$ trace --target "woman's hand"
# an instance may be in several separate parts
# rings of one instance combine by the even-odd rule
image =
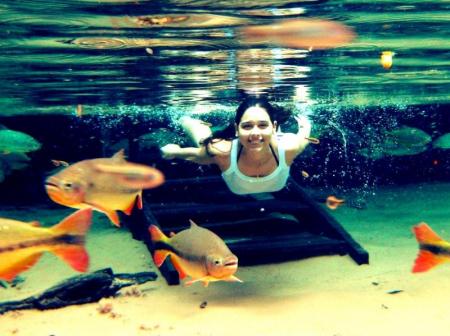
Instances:
[[[176,158],[176,154],[177,154],[180,152],[181,148],[178,144],[168,144],[160,148],[162,156],[162,158],[169,160],[172,159]]]

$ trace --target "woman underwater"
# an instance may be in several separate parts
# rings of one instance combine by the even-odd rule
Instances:
[[[186,117],[181,120],[183,126],[192,139],[200,147],[190,147],[182,148],[176,144],[169,144],[161,148],[163,158],[168,159],[178,158],[192,161],[201,164],[216,164],[222,172],[222,177],[231,191],[236,194],[247,194],[279,191],[284,187],[289,176],[290,167],[295,158],[305,149],[309,142],[311,127],[309,120],[302,116],[295,116],[298,123],[298,133],[277,133],[277,122],[274,118],[275,109],[267,100],[260,98],[248,98],[240,104],[235,114],[234,133],[237,138],[229,139],[217,133],[226,133],[226,130],[212,134],[210,128],[201,121]]]

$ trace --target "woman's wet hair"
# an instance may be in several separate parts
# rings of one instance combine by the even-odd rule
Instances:
[[[268,100],[264,97],[256,96],[258,97],[247,97],[238,107],[236,111],[234,120],[236,125],[239,124],[245,112],[251,107],[260,107],[266,111],[272,124],[274,124],[276,112],[276,108],[270,104]],[[210,156],[214,155],[210,153],[209,147],[212,143],[223,140],[232,140],[235,136],[235,124],[231,124],[226,127],[222,129],[216,131],[209,137],[201,141],[201,144],[205,146],[207,154]]]
[[[269,118],[273,124],[275,120],[276,109],[271,105],[265,97],[248,97],[240,104],[236,111],[235,118],[235,122],[237,126],[239,124],[245,112],[251,107],[259,107],[265,110],[269,116]]]

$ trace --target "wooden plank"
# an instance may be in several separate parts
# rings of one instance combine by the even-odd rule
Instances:
[[[151,210],[156,217],[161,216],[175,214],[179,216],[181,215],[199,213],[217,213],[240,212],[251,212],[249,211],[265,212],[278,211],[276,212],[287,211],[296,211],[309,209],[309,208],[298,202],[290,202],[275,200],[269,200],[253,201],[235,204],[205,204],[194,206],[190,204],[182,204],[179,206],[174,204],[166,205],[161,205],[151,206]]]
[[[265,248],[272,250],[283,252],[289,251],[292,249],[296,249],[301,246],[313,247],[316,246],[323,246],[328,244],[335,245],[341,245],[346,242],[315,235],[306,232],[302,232],[298,234],[282,235],[271,237],[264,236],[252,237],[248,237],[247,239],[225,240],[227,244],[232,250],[236,249],[243,250],[254,249],[256,250]]]
[[[273,237],[265,236],[239,237],[231,237],[225,241],[230,250],[238,256],[240,265],[252,265],[291,260],[296,260],[316,256],[337,254],[342,255],[347,254],[347,247],[345,241],[337,240],[319,236],[306,232],[301,232],[296,234],[282,235]]]
[[[295,217],[278,213],[270,213],[263,217],[257,218],[251,218],[227,221],[202,222],[197,223],[202,227],[210,230],[216,233],[226,234],[228,232],[237,232],[241,233],[246,232],[249,230],[258,229],[252,233],[256,234],[262,231],[268,232],[278,230],[281,228],[286,229],[286,232],[295,231],[299,231],[300,224]],[[168,226],[165,225],[161,228],[166,232],[178,232],[190,228],[186,221],[185,225],[175,224]]]
[[[326,232],[333,237],[342,239],[348,243],[348,251],[351,257],[360,265],[369,263],[369,256],[367,251],[363,249],[361,245],[355,241],[347,231],[329,214],[311,199],[291,177],[288,187],[293,189],[297,195],[301,197],[304,204],[314,210],[315,215],[314,220],[321,223],[324,228],[326,228]]]

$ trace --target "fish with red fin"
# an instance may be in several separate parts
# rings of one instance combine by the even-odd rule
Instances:
[[[422,222],[413,227],[413,231],[419,244],[419,251],[412,270],[413,273],[424,272],[442,263],[450,261],[450,242],[444,240],[435,233],[425,222]]]
[[[39,222],[33,222],[29,223],[11,219],[4,218],[0,218],[0,279],[8,281],[12,281],[17,275],[29,269],[37,262],[44,252],[51,252],[66,262],[75,270],[81,272],[86,272],[89,265],[89,257],[85,247],[85,236],[91,224],[92,216],[92,209],[82,209],[72,214],[51,228],[40,227]]]
[[[357,36],[351,28],[341,23],[335,21],[309,18],[301,18],[299,19],[289,19],[281,20],[269,25],[255,25],[244,27],[240,30],[244,42],[251,45],[256,44],[267,44],[267,43],[289,48],[316,49],[329,49],[343,46],[349,43]]]
[[[171,261],[178,272],[180,279],[184,279],[188,275],[191,279],[184,284],[188,286],[196,282],[202,282],[205,287],[212,281],[220,281],[243,282],[234,275],[238,267],[238,259],[229,249],[223,240],[210,230],[201,227],[190,220],[190,228],[181,231],[168,237],[155,225],[150,225],[149,230],[154,246],[153,258],[156,265],[160,267],[166,258],[170,256]]]
[[[68,166],[57,173],[47,178],[45,185],[47,193],[54,202],[73,208],[83,208],[90,207],[98,211],[105,213],[114,225],[121,226],[116,209],[130,215],[136,203],[139,210],[143,208],[142,197],[142,190],[159,186],[164,182],[164,174],[155,168],[126,161],[122,149],[110,158],[100,158],[84,160]]]

